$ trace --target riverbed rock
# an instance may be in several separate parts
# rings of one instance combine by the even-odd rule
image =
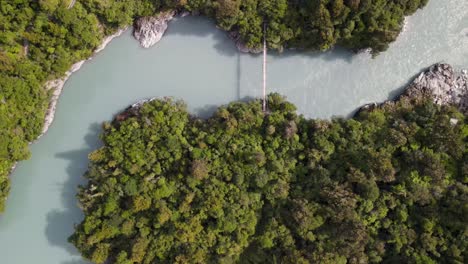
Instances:
[[[229,33],[229,37],[234,41],[236,46],[238,50],[245,53],[249,53],[258,54],[262,52],[263,51],[262,47],[256,48],[250,48],[245,44],[240,35],[237,31],[232,31]]]
[[[468,114],[468,72],[465,70],[459,71],[455,71],[451,65],[443,63],[439,63],[432,66],[426,71],[420,74],[408,87],[404,93],[404,95],[411,98],[428,97],[432,99],[438,105],[456,105],[463,114]]]
[[[135,22],[133,35],[140,43],[143,48],[148,48],[159,42],[165,32],[167,28],[167,23],[175,16],[175,11],[169,11],[165,12],[162,12],[156,16],[143,17],[136,20]]]

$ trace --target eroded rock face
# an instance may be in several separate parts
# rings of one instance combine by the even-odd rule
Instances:
[[[174,17],[175,13],[174,11],[169,11],[167,12],[163,12],[157,15],[158,16],[144,17],[140,18],[135,22],[133,35],[140,43],[143,48],[148,48],[159,42],[167,28],[167,23]]]
[[[458,106],[461,112],[468,115],[468,72],[465,70],[458,72],[453,69],[449,64],[436,64],[431,66],[429,70],[420,74],[409,86],[404,93],[404,95],[414,98],[422,97],[429,97],[433,99],[436,104],[443,105],[454,105]]]

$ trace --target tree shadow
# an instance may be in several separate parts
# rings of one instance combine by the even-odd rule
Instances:
[[[322,53],[321,55],[325,61],[331,61],[342,60],[348,63],[349,64],[351,64],[353,60],[358,54],[348,49],[341,47],[337,46],[332,49],[328,51],[324,52],[317,51],[313,53]]]
[[[86,147],[82,149],[69,151],[56,154],[57,158],[68,160],[70,162],[67,168],[68,179],[62,188],[62,200],[65,210],[56,210],[52,211],[47,214],[47,225],[45,233],[50,245],[63,248],[71,255],[76,256],[80,255],[76,248],[68,242],[68,238],[74,231],[74,225],[83,220],[83,215],[78,206],[78,202],[76,196],[78,186],[87,183],[83,176],[88,168],[88,154],[102,144],[98,137],[102,130],[99,123],[93,123],[90,127],[88,133],[84,138],[86,143]],[[90,263],[83,259],[79,260],[68,260],[61,264],[85,264]]]
[[[208,119],[212,117],[212,116],[216,111],[219,107],[219,105],[204,105],[206,106],[196,108],[194,109],[193,114],[195,117],[203,119]]]
[[[338,46],[326,51],[320,51],[297,49],[286,49],[282,52],[274,51],[269,50],[269,55],[276,59],[287,59],[292,57],[303,56],[307,56],[308,59],[321,59],[325,61],[336,61],[341,60],[349,64],[351,64],[353,60],[357,54],[345,48],[339,47]]]
[[[247,103],[253,101],[257,99],[258,99],[260,98],[256,98],[252,96],[246,96],[242,97],[237,100],[238,102],[242,102]]]
[[[212,38],[214,42],[213,46],[219,55],[237,59],[236,76],[236,86],[237,90],[236,99],[239,100],[243,97],[242,88],[242,58],[249,58],[262,56],[259,54],[244,54],[238,51],[234,41],[229,37],[227,32],[216,27],[215,22],[211,19],[201,16],[188,16],[181,18],[176,18],[169,22],[168,28],[165,34],[166,36],[177,35],[191,37]],[[342,60],[349,64],[353,62],[356,54],[347,49],[340,47],[336,47],[331,50],[325,52],[305,50],[286,50],[283,52],[278,52],[270,49],[268,56],[274,60],[285,60],[297,57],[302,59],[305,57],[312,60],[333,61],[337,61]],[[206,108],[204,109],[195,109],[200,113],[200,117],[205,117],[211,114],[210,109]]]
[[[186,36],[209,37],[209,36],[215,40],[215,44],[213,46],[219,54],[231,57],[237,55],[242,54],[242,52],[238,51],[234,41],[229,37],[229,33],[217,27],[214,20],[203,16],[188,16],[181,18],[176,18],[169,22],[168,28],[164,35],[179,35]],[[315,58],[319,59],[320,58],[328,61],[343,60],[349,63],[351,63],[356,53],[341,47],[336,47],[325,52],[319,51],[285,49],[284,53],[273,50],[268,51],[269,55],[278,58],[287,58],[293,56],[301,56],[305,55],[309,58],[313,59]],[[254,57],[262,56],[260,54],[245,54]]]
[[[233,41],[229,38],[228,33],[220,29],[215,25],[214,21],[208,18],[200,16],[187,16],[182,18],[176,18],[169,22],[168,28],[164,35],[168,35],[166,36],[175,35],[189,36],[202,37],[211,37],[214,41],[213,47],[220,55],[232,57],[239,53]]]

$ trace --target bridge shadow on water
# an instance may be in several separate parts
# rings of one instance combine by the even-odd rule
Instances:
[[[86,143],[86,147],[82,149],[69,151],[56,154],[55,157],[69,161],[69,164],[66,170],[68,175],[67,181],[62,188],[62,202],[65,210],[56,210],[52,211],[47,214],[47,226],[45,232],[48,240],[51,245],[65,249],[74,258],[59,264],[86,264],[90,263],[80,258],[79,252],[72,244],[68,242],[68,238],[74,231],[74,225],[79,223],[83,219],[83,215],[78,206],[78,202],[76,198],[77,191],[78,186],[87,183],[83,176],[88,168],[88,154],[97,148],[102,144],[98,136],[102,130],[101,125],[97,123],[93,123],[90,127],[88,133],[84,138]]]

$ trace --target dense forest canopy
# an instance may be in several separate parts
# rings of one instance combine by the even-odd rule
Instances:
[[[308,119],[296,114],[296,107],[277,94],[268,96],[269,114],[262,113],[261,101],[237,102],[219,108],[210,119],[204,120],[190,116],[182,102],[169,99],[150,101],[137,108],[132,108],[118,115],[113,122],[103,124],[103,146],[89,155],[90,166],[85,176],[89,179],[87,186],[81,187],[78,197],[85,216],[70,240],[85,257],[96,263],[132,264],[137,263],[431,263],[466,263],[468,248],[467,228],[468,204],[468,123],[466,117],[454,108],[437,106],[429,100],[414,100],[406,97],[373,110],[363,110],[353,119],[335,119],[331,121]]]
[[[263,22],[267,22],[267,41],[270,48],[294,47],[321,50],[326,50],[337,44],[354,49],[371,48],[376,52],[385,50],[389,42],[393,41],[401,30],[404,16],[409,15],[426,4],[428,0],[265,0],[179,0],[175,1],[155,0],[0,0],[0,212],[4,210],[4,205],[9,189],[8,175],[14,163],[29,157],[28,144],[40,134],[51,92],[44,88],[45,81],[61,77],[72,64],[90,56],[103,37],[124,26],[131,25],[133,20],[138,17],[152,15],[162,10],[170,9],[185,10],[213,18],[220,27],[229,31],[237,31],[246,45],[252,48],[259,47],[261,40]]]

